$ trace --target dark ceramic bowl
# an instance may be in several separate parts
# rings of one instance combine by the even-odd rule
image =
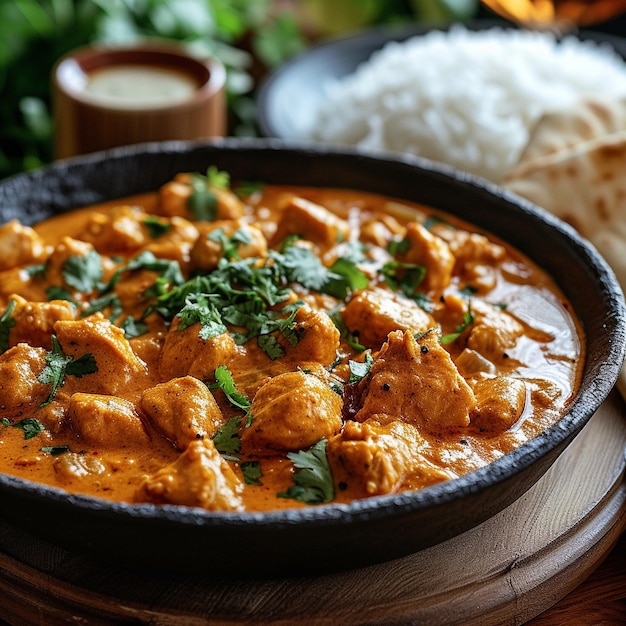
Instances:
[[[393,41],[403,42],[410,38],[423,35],[434,29],[446,31],[446,26],[430,27],[422,22],[386,25],[367,28],[348,35],[323,41],[285,63],[267,77],[261,84],[257,98],[257,117],[260,130],[265,136],[298,141],[306,141],[317,109],[324,100],[326,86],[349,75],[386,44]],[[626,59],[626,39],[609,34],[583,30],[576,34],[582,40],[590,40],[612,49]],[[465,25],[470,30],[481,30],[495,27],[516,28],[513,24],[500,20],[478,20]]]
[[[166,143],[125,148],[66,161],[0,182],[0,222],[16,217],[30,223],[79,206],[155,189],[181,171],[205,171],[210,164],[229,172],[234,179],[305,185],[358,188],[419,202],[457,215],[501,237],[531,257],[557,280],[580,318],[586,337],[587,355],[581,387],[562,420],[541,435],[488,466],[466,476],[419,491],[372,498],[345,505],[326,505],[262,514],[221,513],[171,506],[115,504],[85,496],[71,496],[62,491],[0,474],[0,517],[29,532],[71,551],[124,564],[228,575],[332,571],[385,561],[434,545],[476,526],[519,498],[541,477],[590,419],[615,384],[624,355],[626,317],[622,292],[611,270],[597,252],[571,228],[525,201],[483,181],[419,158],[398,156],[383,158],[336,150],[289,146],[276,141],[225,140],[215,143]]]

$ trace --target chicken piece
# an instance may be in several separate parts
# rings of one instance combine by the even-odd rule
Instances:
[[[210,439],[194,440],[174,463],[161,469],[142,483],[136,494],[136,501],[199,507],[213,511],[240,511],[244,509],[240,495],[244,485],[228,464],[221,456]]]
[[[474,317],[474,321],[468,330],[467,341],[467,347],[475,351],[496,365],[508,360],[507,351],[513,348],[524,334],[524,328],[522,324],[506,311],[477,299],[471,301],[471,306]]]
[[[173,180],[163,185],[158,192],[157,212],[161,215],[185,217],[189,219],[196,219],[189,207],[189,202],[194,190],[192,186],[192,174],[180,173]],[[230,190],[225,188],[207,185],[207,191],[215,196],[215,219],[236,219],[243,215],[245,204]]]
[[[87,294],[93,290],[91,276],[80,289],[76,285],[67,283],[67,261],[76,257],[87,263],[91,274],[95,272],[104,273],[104,258],[99,258],[92,244],[65,236],[60,241],[47,261],[45,272],[48,285],[68,287],[76,299],[85,299],[80,293]],[[81,281],[82,277],[78,277],[71,273],[75,280]],[[91,253],[92,257],[87,260]]]
[[[185,376],[158,385],[144,391],[141,400],[141,409],[148,417],[153,425],[164,435],[180,450],[185,450],[192,441],[213,436],[223,421],[221,410],[207,386],[196,378],[189,376]]]
[[[165,338],[164,344],[159,356],[158,369],[160,379],[164,381],[188,375],[193,376],[204,381],[214,380],[214,373],[216,368],[221,365],[227,365],[237,352],[237,347],[234,340],[230,334],[225,332],[204,340],[199,333],[201,328],[200,324],[194,324],[182,330],[178,329],[180,325],[180,318],[175,318]]]
[[[79,379],[73,376],[65,376],[65,389],[69,394],[79,391],[96,394],[117,395],[134,394],[137,381],[143,383],[147,378],[146,364],[135,355],[122,329],[113,325],[98,313],[84,319],[75,321],[60,321],[55,323],[54,330],[64,353],[77,359],[88,353],[94,357],[97,368],[97,372],[83,376]]]
[[[344,322],[349,331],[355,336],[362,345],[377,350],[386,341],[388,334],[396,330],[408,330],[419,333],[435,327],[436,323],[431,316],[412,301],[385,288],[378,288],[359,290],[355,291],[341,313]]]
[[[140,207],[131,205],[122,205],[113,209],[110,213],[92,213],[83,233],[81,233],[81,240],[92,243],[99,252],[130,252],[144,246],[150,239],[149,228],[144,224],[148,214]]]
[[[424,456],[425,442],[417,428],[407,423],[395,420],[382,425],[373,419],[362,423],[347,421],[342,432],[328,441],[327,454],[335,483],[344,485],[343,492],[350,498],[361,498],[392,493],[408,488],[419,489],[456,477],[453,472],[436,466]]]
[[[376,356],[368,374],[354,388],[346,386],[345,404],[349,417],[353,414],[356,421],[362,422],[374,416],[385,416],[385,420],[396,419],[415,425],[418,429],[437,434],[449,429],[464,428],[470,424],[470,414],[476,409],[476,398],[467,383],[460,375],[449,354],[440,344],[436,332],[426,333],[418,342],[411,332],[395,331],[389,335],[388,341]]]
[[[530,391],[523,380],[505,376],[497,377],[484,377],[469,381],[477,400],[477,406],[471,416],[471,423],[478,427],[480,431],[496,435],[510,428],[521,419],[529,403],[530,397]]]
[[[105,464],[95,455],[91,455],[83,453],[66,452],[55,459],[53,467],[56,475],[62,483],[70,484],[76,480],[80,480],[88,476],[101,475],[105,474],[106,470]]]
[[[0,226],[0,250],[2,250],[0,257],[0,271],[18,267],[23,265],[40,263],[44,261],[49,252],[42,237],[36,231],[30,227],[22,225],[17,219],[14,219]]]
[[[182,271],[188,271],[191,264],[191,251],[199,235],[198,230],[192,222],[182,217],[174,216],[169,219],[169,230],[161,236],[153,237],[144,247],[141,251],[151,251],[157,258],[177,261]]]
[[[276,231],[272,239],[273,245],[280,245],[288,235],[298,235],[307,240],[311,241],[325,249],[330,248],[340,242],[349,238],[350,230],[348,222],[342,219],[324,207],[293,195],[283,207]]]
[[[251,410],[253,418],[252,424],[244,430],[241,436],[242,446],[261,454],[264,450],[297,450],[309,447],[321,439],[329,437],[338,432],[342,425],[342,399],[325,383],[313,375],[299,371],[283,373],[272,378],[260,388],[253,400]]]
[[[397,260],[404,263],[410,263],[422,266],[427,269],[420,287],[435,299],[439,297],[450,283],[455,262],[455,258],[446,242],[432,233],[418,222],[412,222],[407,225],[406,233],[404,239],[409,242],[409,249],[404,253],[397,255]]]
[[[68,411],[68,419],[74,432],[80,441],[87,445],[92,446],[111,448],[121,448],[138,444],[149,444],[149,438],[141,420],[136,412],[133,403],[116,396],[77,392],[71,396]]]
[[[75,308],[70,302],[63,300],[55,300],[48,302],[30,302],[18,295],[13,295],[11,298],[15,303],[11,316],[13,323],[9,332],[9,346],[21,343],[27,343],[32,346],[39,346],[50,350],[54,324],[60,320],[73,320],[75,316]]]
[[[225,253],[222,243],[218,237],[221,233],[225,237],[233,240],[237,257],[241,259],[267,256],[268,246],[264,235],[260,228],[246,223],[244,220],[222,220],[198,225],[199,235],[191,250],[190,256],[193,269],[207,271],[215,269]]]
[[[336,358],[340,343],[340,334],[336,326],[328,314],[323,311],[316,310],[304,304],[297,311],[294,319],[295,323],[294,331],[299,338],[297,344],[293,346],[284,340],[280,341],[285,348],[285,356],[282,358],[292,364],[291,370],[298,366],[304,366],[311,362],[327,366],[331,364]]]
[[[362,222],[359,239],[363,242],[372,244],[381,248],[386,249],[396,236],[402,237],[405,233],[405,227],[394,217],[385,213],[378,213]]]
[[[493,265],[501,261],[507,255],[504,247],[490,240],[484,235],[454,228],[444,222],[439,222],[431,228],[431,232],[447,242],[455,259],[455,272],[459,270],[469,262]]]
[[[24,342],[10,348],[0,355],[0,415],[8,417],[20,415],[24,417],[23,411],[30,406],[37,406],[45,401],[50,391],[49,385],[43,383],[38,380],[46,365],[45,359],[47,352],[44,348],[30,346]]]

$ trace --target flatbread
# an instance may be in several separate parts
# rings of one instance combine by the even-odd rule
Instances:
[[[594,245],[610,265],[622,287],[626,292],[626,129],[584,142],[538,157],[511,170],[505,177],[503,186],[547,210],[571,225]],[[626,399],[626,371],[623,367],[617,387]]]
[[[538,158],[572,148],[579,144],[615,133],[626,129],[626,99],[592,97],[588,97],[583,99],[575,105],[567,108],[546,112],[537,120],[531,129],[528,141],[518,160],[517,167],[523,166]]]

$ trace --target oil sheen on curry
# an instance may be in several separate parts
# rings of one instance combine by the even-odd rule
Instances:
[[[215,511],[259,511],[337,503],[428,487],[483,467],[560,420],[578,386],[583,359],[582,332],[563,294],[543,271],[505,243],[458,220],[423,207],[355,190],[238,184],[212,166],[204,173],[181,173],[153,193],[77,210],[31,227],[12,221],[0,226],[0,468],[2,472],[76,493],[117,501],[183,505]]]

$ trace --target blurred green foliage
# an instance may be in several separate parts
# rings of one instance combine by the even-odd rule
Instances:
[[[191,51],[201,56],[212,55],[220,59],[227,68],[228,78],[229,134],[247,136],[256,135],[254,88],[264,74],[303,50],[311,38],[367,25],[398,20],[448,20],[470,16],[477,0],[291,0],[120,0],[3,0],[0,4],[0,178],[22,171],[38,167],[52,160],[53,127],[51,104],[51,76],[54,62],[74,48],[94,42],[129,43],[144,37],[160,37],[172,39],[188,45]]]

